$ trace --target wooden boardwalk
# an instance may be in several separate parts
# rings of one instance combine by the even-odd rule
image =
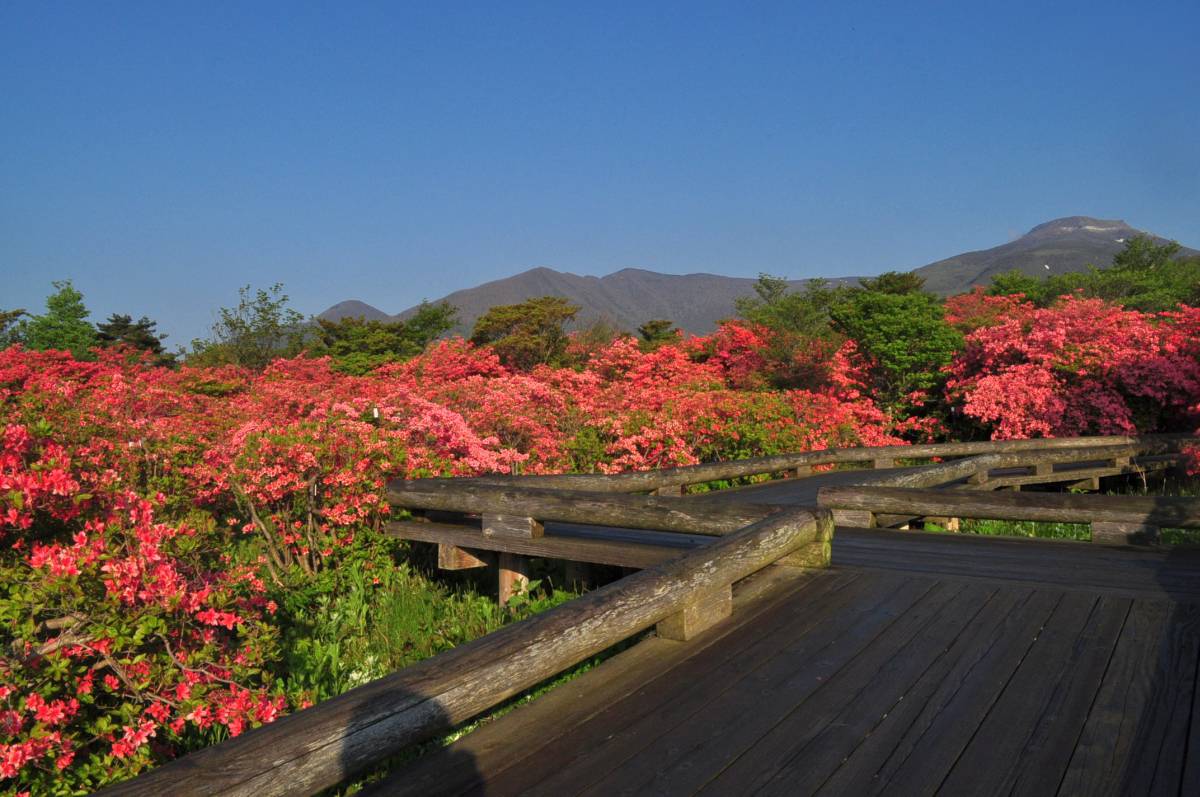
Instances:
[[[940,573],[919,555],[889,567],[837,564],[825,572],[775,573],[725,621],[687,643],[650,638],[581,677],[469,734],[451,746],[401,769],[375,789],[379,794],[596,795],[625,794],[1200,794],[1200,713],[1197,684],[1200,632],[1200,565],[1192,555],[1130,561],[1128,552],[1103,552],[1072,545],[1074,569],[1035,542],[994,540],[964,546],[950,538],[962,561]],[[839,528],[835,552],[854,547]],[[1105,572],[1114,585],[1091,583]],[[1023,564],[1034,577],[1016,577]],[[953,563],[944,552],[932,560]]]
[[[391,484],[387,500],[415,515],[388,525],[394,536],[436,545],[442,569],[494,568],[501,603],[528,578],[530,557],[624,567],[627,575],[573,600],[106,790],[122,797],[223,794],[250,797],[320,793],[481,716],[615,645],[623,652],[420,758],[396,766],[363,795],[824,795],[1127,794],[1200,795],[1200,550],[1163,544],[1162,529],[1200,529],[1200,502],[1188,498],[991,492],[1040,483],[1096,490],[1101,478],[1148,474],[1178,461],[1178,441],[1169,437],[959,443],[817,451],[629,474],[418,480]],[[1090,543],[888,530],[923,520],[951,524],[959,517],[1078,523],[1090,528]],[[682,488],[762,474],[788,478],[692,496]],[[871,468],[814,473],[813,468],[864,464]]]

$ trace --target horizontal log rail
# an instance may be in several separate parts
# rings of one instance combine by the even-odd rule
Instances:
[[[871,486],[867,487],[825,487],[818,492],[818,506],[834,511],[837,520],[845,525],[872,527],[880,514],[889,518],[964,518],[1084,524],[1091,524],[1093,542],[1105,544],[1143,544],[1156,542],[1159,528],[1200,528],[1200,499],[1164,496],[1117,496],[1052,493],[986,493]]]
[[[896,460],[913,460],[967,457],[989,454],[1002,454],[1143,444],[1165,444],[1173,450],[1188,434],[1156,434],[1137,436],[1106,436],[996,441],[985,441],[874,447],[833,448],[646,471],[636,471],[613,474],[576,474],[511,476],[493,475],[477,477],[471,481],[496,485],[567,489],[595,492],[628,493],[659,491],[668,492],[687,485],[779,473],[804,476],[815,466],[870,463],[876,469],[895,467]]]
[[[764,518],[701,548],[588,593],[565,604],[222,743],[188,755],[99,793],[107,795],[246,795],[256,797],[315,792],[337,784],[413,744],[428,740],[582,661],[655,625],[668,638],[687,638],[730,613],[730,585],[774,563],[783,562],[802,547],[831,540],[833,528],[829,513],[818,510],[793,509]]]
[[[992,471],[1008,468],[1032,468],[1036,474],[1051,480],[1061,475],[1066,482],[1076,476],[1069,471],[1056,472],[1053,468],[1057,465],[1100,463],[1111,469],[1120,469],[1130,465],[1134,458],[1149,455],[1167,455],[1177,450],[1178,444],[1173,440],[1157,439],[1128,444],[1089,446],[990,453],[912,469],[896,473],[864,474],[863,483],[882,486],[905,487],[928,487],[945,485],[965,479],[974,484],[983,485],[987,483]]]
[[[693,505],[675,499],[651,496],[603,494],[584,491],[505,486],[480,482],[476,479],[426,479],[408,481],[394,480],[387,489],[387,499],[393,506],[411,509],[488,515],[494,514],[509,518],[531,518],[541,522],[549,521],[718,536],[730,533],[777,511],[780,507],[743,504],[719,507]],[[512,532],[510,536],[540,536],[535,526],[527,531]]]

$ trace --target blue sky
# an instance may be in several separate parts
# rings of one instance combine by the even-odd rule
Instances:
[[[459,3],[6,3],[0,4],[0,308],[40,308],[53,279],[73,278],[97,318],[120,312],[157,318],[175,346],[207,331],[217,307],[235,304],[239,285],[284,282],[298,310],[312,314],[339,300],[356,297],[389,311],[539,265],[596,276],[631,266],[664,271],[800,277],[879,273],[1005,242],[1044,220],[1075,213],[1118,219],[1200,247],[1200,2],[1151,3]]]

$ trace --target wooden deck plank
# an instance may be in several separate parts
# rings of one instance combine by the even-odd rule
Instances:
[[[1059,793],[1064,795],[1115,793],[1124,780],[1130,761],[1130,754],[1138,742],[1143,710],[1152,696],[1170,605],[1161,601],[1137,601],[1132,607],[1106,673],[1061,783]]]
[[[1165,635],[1151,679],[1150,692],[1137,727],[1131,760],[1124,779],[1123,792],[1145,791],[1156,794],[1170,794],[1179,792],[1184,773],[1189,727],[1194,721],[1191,705],[1196,685],[1197,660],[1200,655],[1200,608],[1195,605],[1171,606],[1166,623]]]
[[[973,669],[994,650],[1012,625],[1029,621],[1030,615],[1039,623],[1037,610],[1031,613],[1028,605],[1034,594],[1032,590],[1008,587],[995,593],[971,624],[909,690],[888,704],[878,705],[871,713],[878,721],[865,733],[841,734],[836,725],[812,746],[817,749],[828,740],[831,753],[842,753],[838,765],[826,774],[826,779],[812,788],[813,793],[834,795],[865,794],[871,790],[877,773],[926,710],[946,689],[946,684],[961,684]],[[819,757],[814,763],[815,768],[822,769]]]
[[[906,632],[879,636],[873,645],[797,707],[754,746],[703,787],[702,794],[720,795],[742,790],[759,794],[812,794],[881,718],[889,706],[895,705],[914,684],[950,650],[955,640],[977,620],[998,590],[994,587],[962,584],[938,610],[927,615],[922,623],[914,611],[906,618],[914,632],[904,639]],[[888,630],[901,632],[900,622]]]
[[[1185,746],[1185,760],[1180,791],[1180,795],[1191,795],[1200,794],[1200,662],[1198,662],[1193,682],[1193,694],[1190,726]]]
[[[755,790],[755,776],[773,768],[770,762],[788,754],[804,735],[821,727],[821,718],[833,718],[858,690],[936,617],[953,624],[954,603],[968,587],[961,584],[939,583],[874,635],[866,637],[866,644],[836,669],[824,665],[830,659],[823,653],[813,661],[778,659],[707,705],[696,721],[662,736],[619,769],[588,789],[584,794],[690,793],[711,783],[716,794]],[[787,719],[802,711],[805,721],[801,725],[784,727]]]
[[[454,794],[480,787],[485,772],[497,772],[556,744],[557,739],[629,694],[693,656],[720,656],[719,644],[743,626],[731,623],[719,624],[688,643],[649,638],[577,678],[560,685],[497,721],[487,722],[452,745],[431,752],[392,772],[384,781],[362,792],[363,797],[380,794],[420,797],[438,794]],[[761,574],[735,592],[735,617],[744,625],[795,600],[816,602],[821,596],[831,594],[859,577],[855,574],[834,574],[785,568]]]
[[[995,701],[1035,642],[1036,638],[1062,599],[1062,594],[1038,590],[1013,614],[1012,621],[1004,626],[992,649],[971,668],[942,683],[914,721],[897,740],[891,755],[873,776],[868,793],[928,794],[934,792],[950,770]]]
[[[1030,733],[1008,778],[1012,784],[1011,793],[1025,795],[1051,795],[1056,793],[1095,697],[1096,691],[1106,672],[1118,639],[1132,605],[1132,601],[1102,596],[1098,602],[1096,611],[1071,652],[1057,687],[1046,703],[1040,717]]]
[[[998,795],[1010,793],[1032,734],[1058,695],[1063,695],[1078,678],[1082,658],[1107,661],[1123,626],[1125,613],[1121,611],[1101,611],[1098,597],[1071,593],[1060,603],[1004,690],[993,705],[939,789],[948,794],[965,793]],[[1085,686],[1094,692],[1104,672],[1104,667],[1095,667],[1094,680]],[[1076,735],[1081,725],[1080,721],[1074,728]],[[1054,779],[1061,778],[1061,768]]]
[[[586,751],[572,759],[546,764],[544,773],[523,772],[522,789],[500,788],[494,794],[561,795],[587,789],[617,769],[628,767],[627,762],[666,734],[680,734],[681,741],[698,730],[730,737],[749,719],[744,710],[758,711],[765,695],[780,699],[781,690],[810,688],[812,679],[837,670],[882,628],[887,626],[932,588],[932,582],[919,583],[911,579],[877,576],[863,579],[841,592],[845,600],[816,611],[796,611],[788,624],[771,628],[769,633],[718,668],[699,673],[687,666],[676,669],[672,684],[656,685],[654,699],[667,698],[652,711],[641,710],[647,696],[641,693],[614,707],[604,721],[589,729]],[[723,706],[721,726],[712,726],[707,719],[718,701]],[[734,687],[741,687],[733,700],[722,697]],[[815,656],[818,660],[812,668],[803,669]],[[538,775],[529,783],[529,775]]]
[[[554,743],[554,755],[551,759],[534,757],[517,763],[523,754],[512,755],[513,760],[491,767],[482,765],[477,786],[466,793],[521,794],[566,771],[584,773],[579,758],[595,759],[597,750],[609,740],[611,726],[632,723],[649,714],[671,710],[665,706],[678,691],[686,690],[690,684],[706,681],[720,683],[745,663],[744,653],[765,645],[763,639],[779,641],[778,628],[796,624],[803,630],[818,624],[824,615],[874,589],[861,574],[822,576],[786,601],[777,602],[767,611],[743,624],[731,624],[733,629],[720,646],[696,651],[660,677],[646,678],[633,693],[606,695],[604,707],[587,724],[567,728]],[[548,725],[558,725],[558,718],[539,714]]]

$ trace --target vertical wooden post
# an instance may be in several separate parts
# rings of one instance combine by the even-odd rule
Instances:
[[[512,596],[526,589],[529,581],[528,574],[528,561],[526,557],[506,552],[500,552],[498,559],[498,600],[501,606],[505,605]]]
[[[874,528],[876,525],[876,519],[874,513],[866,510],[854,510],[834,509],[832,512],[835,525],[842,526],[864,528]]]
[[[665,618],[657,624],[656,632],[659,637],[672,640],[687,641],[731,614],[732,610],[732,588],[730,584],[715,590],[697,595],[681,611]]]
[[[804,478],[812,475],[812,466],[808,465],[802,465],[789,469],[786,474],[788,478]]]
[[[1047,476],[1052,475],[1054,471],[1054,467],[1053,463],[1038,463],[1033,466],[1033,475],[1040,476]]]
[[[881,457],[873,460],[872,464],[874,469],[889,469],[895,467],[895,458]]]
[[[680,484],[676,485],[668,485],[657,488],[653,491],[653,495],[660,496],[670,496],[675,497],[682,496],[684,485]]]
[[[982,485],[987,483],[989,479],[989,474],[987,469],[982,469],[969,476],[967,480],[968,484],[977,485]]]

